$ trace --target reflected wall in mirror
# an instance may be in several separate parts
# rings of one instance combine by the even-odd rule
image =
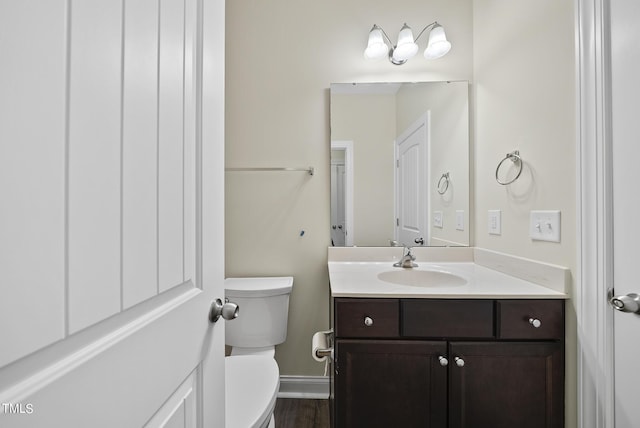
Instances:
[[[390,245],[425,246],[470,246],[469,225],[470,221],[469,126],[468,82],[425,82],[421,83],[340,83],[331,85],[331,237],[333,246],[386,246]]]

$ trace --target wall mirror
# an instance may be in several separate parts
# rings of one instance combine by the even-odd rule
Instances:
[[[396,245],[419,246],[468,246],[470,221],[469,124],[468,82],[425,82],[421,83],[337,83],[331,85],[330,94],[331,150],[331,237],[333,246],[383,246]]]

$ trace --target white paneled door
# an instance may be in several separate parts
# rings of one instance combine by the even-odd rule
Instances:
[[[0,427],[224,427],[224,323],[211,324],[207,318],[211,302],[224,294],[223,196],[224,162],[224,0],[26,0],[0,2],[0,269]]]
[[[640,240],[640,225],[638,218],[640,203],[638,164],[640,157],[640,128],[638,124],[638,101],[640,97],[640,85],[638,78],[640,67],[640,52],[637,45],[640,35],[638,24],[640,17],[640,3],[636,0],[611,0],[611,13],[612,119],[613,223],[613,286],[615,296],[621,297],[640,294],[640,281],[638,277],[638,266],[637,247]],[[614,314],[614,329],[615,419],[615,428],[634,428],[640,426],[640,409],[637,398],[637,390],[640,380],[638,365],[640,358],[640,314],[616,312]]]
[[[413,246],[428,245],[429,240],[427,220],[428,206],[427,164],[429,115],[425,115],[406,129],[396,140],[396,217],[396,239],[399,244],[411,247]]]
[[[331,238],[332,246],[344,247],[346,242],[345,237],[346,228],[345,221],[345,166],[343,161],[334,162],[332,159],[331,168],[331,212],[330,216],[331,222]]]

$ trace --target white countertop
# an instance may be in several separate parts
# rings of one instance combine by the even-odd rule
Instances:
[[[440,298],[469,298],[480,299],[484,298],[541,299],[566,299],[570,297],[565,293],[479,265],[473,262],[426,262],[418,260],[419,266],[413,270],[434,270],[453,274],[466,279],[466,284],[439,286],[435,285],[421,286],[400,285],[380,280],[377,275],[387,271],[402,270],[393,266],[393,261],[328,261],[331,292],[333,297]]]

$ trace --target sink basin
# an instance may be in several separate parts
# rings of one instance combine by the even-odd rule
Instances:
[[[464,285],[468,282],[464,278],[448,272],[433,270],[399,269],[400,270],[386,271],[378,274],[378,279],[387,282],[395,284],[421,287],[454,286]]]

